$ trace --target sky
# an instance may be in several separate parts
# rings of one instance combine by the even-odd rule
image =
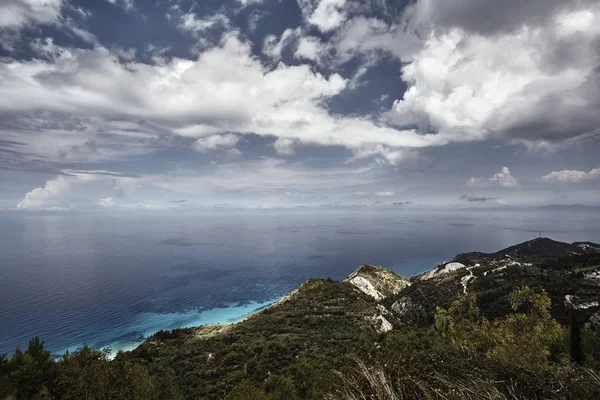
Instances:
[[[224,0],[193,1],[175,0],[3,0],[0,4],[0,209],[7,211],[72,210],[169,210],[219,208],[371,207],[409,209],[413,208],[532,207],[558,204],[600,206],[600,3],[596,0]]]

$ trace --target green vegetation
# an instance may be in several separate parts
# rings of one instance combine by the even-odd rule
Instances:
[[[565,333],[562,327],[551,316],[549,311],[551,303],[549,297],[544,293],[536,293],[527,287],[511,292],[511,313],[501,318],[491,321],[484,317],[480,317],[475,295],[471,294],[462,296],[452,304],[448,311],[439,307],[435,319],[435,327],[446,337],[450,337],[453,343],[460,348],[482,352],[489,358],[500,362],[516,364],[521,366],[538,365],[544,365],[548,360],[551,345],[564,339]]]
[[[374,315],[377,304],[372,298],[355,290],[351,284],[330,280],[310,280],[285,301],[224,330],[219,334],[207,334],[206,328],[196,328],[177,330],[170,333],[159,332],[127,356],[141,365],[145,365],[156,374],[172,374],[186,398],[196,398],[221,399],[243,380],[248,380],[268,391],[274,391],[285,382],[292,382],[301,399],[321,399],[323,390],[328,390],[331,383],[327,378],[328,371],[342,369],[347,362],[346,357],[350,354],[366,355],[375,348],[376,333],[368,318]]]
[[[461,296],[447,309],[438,308],[435,320],[435,329],[419,329],[409,334],[402,332],[391,332],[369,362],[359,359],[355,360],[355,368],[351,373],[342,376],[343,384],[331,398],[338,399],[531,399],[597,399],[600,395],[600,378],[597,370],[580,368],[570,362],[566,350],[566,331],[549,315],[550,301],[548,295],[525,287],[511,292],[512,312],[502,318],[490,321],[480,315],[474,294]],[[593,342],[598,340],[598,335],[588,330]]]
[[[111,361],[107,353],[85,347],[54,362],[41,340],[33,339],[24,353],[18,349],[10,358],[0,356],[0,400],[41,399],[190,399],[265,400],[358,399],[381,400],[424,399],[600,399],[600,332],[589,322],[600,309],[594,301],[600,298],[600,284],[585,277],[586,273],[597,270],[597,254],[583,254],[581,249],[563,243],[553,249],[551,241],[541,240],[489,255],[481,253],[464,254],[456,257],[474,268],[460,270],[427,280],[413,278],[409,287],[405,278],[373,266],[363,266],[355,273],[368,280],[386,298],[378,300],[359,290],[350,281],[338,282],[328,279],[311,279],[279,302],[238,324],[200,327],[158,332],[132,352],[120,353]],[[523,255],[527,262],[516,261],[513,255]],[[501,258],[513,254],[508,261]]]
[[[77,400],[116,399],[143,400],[180,399],[181,397],[168,378],[151,376],[144,367],[124,359],[123,354],[119,353],[113,361],[108,360],[109,351],[102,352],[85,347],[72,354],[66,353],[58,362],[52,359],[49,351],[45,350],[44,343],[37,338],[31,340],[25,353],[18,348],[10,359],[0,357],[0,399],[50,400],[54,399]]]
[[[572,319],[571,317],[570,336],[570,351],[571,359],[580,366],[584,363],[585,357],[582,346],[582,340],[580,324],[577,318],[576,310],[573,307],[571,311]]]

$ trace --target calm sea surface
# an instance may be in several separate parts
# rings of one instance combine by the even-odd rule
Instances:
[[[274,301],[310,277],[342,279],[363,262],[380,265],[406,276],[418,274],[459,253],[471,251],[494,251],[535,237],[540,234],[562,241],[600,241],[600,215],[583,212],[492,212],[421,213],[380,211],[363,211],[224,212],[192,215],[27,215],[19,213],[0,213],[0,353],[12,353],[17,346],[25,347],[32,336],[40,336],[55,354],[87,344],[98,347],[110,346],[114,349],[132,349],[145,337],[159,330],[213,323],[237,321]]]

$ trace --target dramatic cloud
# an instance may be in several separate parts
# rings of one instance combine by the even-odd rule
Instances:
[[[340,145],[351,149],[378,146],[380,154],[394,163],[401,157],[399,147],[420,147],[445,143],[437,135],[422,135],[412,130],[398,130],[378,124],[365,117],[349,117],[330,115],[321,102],[345,90],[347,81],[335,73],[327,77],[311,70],[308,65],[290,66],[281,63],[273,70],[266,69],[251,53],[249,45],[238,38],[236,34],[225,35],[221,45],[204,52],[195,60],[173,59],[168,62],[152,65],[135,62],[121,64],[116,56],[105,48],[97,47],[91,50],[62,48],[51,44],[51,60],[13,61],[0,65],[0,74],[4,83],[0,88],[0,112],[10,113],[14,116],[40,111],[49,112],[37,116],[39,123],[48,125],[47,118],[68,114],[72,118],[80,117],[79,122],[89,125],[88,117],[99,117],[98,123],[110,119],[135,119],[149,122],[139,134],[147,135],[158,126],[169,132],[185,136],[199,137],[224,132],[246,133],[251,132],[261,135],[272,135],[305,143],[323,145]],[[64,133],[62,143],[72,139],[72,146],[82,146],[82,135]],[[52,138],[53,130],[47,130],[43,136]],[[53,147],[62,144],[54,138]]]
[[[599,180],[594,157],[600,147],[600,3],[595,0],[507,0],[503,2],[476,0],[421,0],[408,2],[336,0],[297,0],[291,3],[256,0],[231,0],[203,5],[177,1],[136,3],[132,0],[107,0],[88,5],[60,0],[7,0],[0,3],[0,179],[10,181],[0,196],[0,205],[28,209],[159,209],[197,207],[220,203],[260,206],[323,204],[349,205],[370,195],[368,205],[390,205],[402,192],[421,206],[442,203],[500,201],[490,196],[462,195],[464,178],[468,188],[482,188],[514,205],[544,200],[561,188],[539,183],[575,183]],[[577,158],[577,170],[556,171],[540,178],[540,150],[544,150],[544,164],[560,165]],[[569,194],[585,203],[594,184],[571,189]],[[522,186],[505,165],[511,165],[526,184]]]
[[[600,83],[597,53],[600,40],[600,7],[596,2],[572,1],[568,3],[551,1],[518,2],[444,1],[419,1],[415,6],[413,20],[432,24],[434,33],[425,41],[423,49],[414,54],[410,63],[403,67],[402,76],[409,86],[402,98],[396,101],[388,118],[399,125],[415,124],[423,131],[433,128],[439,135],[457,140],[474,140],[492,137],[500,137],[530,141],[558,141],[587,134],[600,126],[600,115],[597,111],[600,104]],[[517,11],[516,24],[512,10],[525,10],[522,16]],[[549,3],[537,12],[537,3]]]
[[[556,183],[579,183],[594,180],[600,180],[600,168],[596,168],[598,169],[593,169],[588,172],[575,170],[569,170],[555,171],[551,173],[540,178],[541,182]]]

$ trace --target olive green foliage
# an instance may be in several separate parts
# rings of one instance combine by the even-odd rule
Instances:
[[[575,400],[600,398],[600,380],[598,370],[579,368],[569,363],[569,352],[565,330],[550,315],[550,300],[546,293],[524,287],[513,291],[510,295],[511,310],[508,314],[491,321],[480,315],[475,294],[460,295],[447,310],[439,307],[436,314],[434,328],[417,328],[389,332],[382,340],[378,349],[367,358],[355,358],[352,371],[340,374],[340,385],[328,395],[330,399],[346,400],[455,399],[570,399]],[[583,330],[583,349],[595,349],[600,343],[597,334],[588,330]]]
[[[4,360],[2,370],[3,376],[0,380],[3,386],[0,390],[0,394],[7,396],[11,395],[15,398],[34,399],[44,399],[51,398],[50,393],[52,390],[57,371],[56,365],[53,361],[50,352],[45,350],[43,341],[36,337],[30,341],[27,350],[24,352],[17,348],[10,360]]]
[[[250,380],[243,380],[236,384],[227,396],[225,396],[225,400],[302,400],[297,391],[294,383],[290,378],[284,377],[280,377],[275,384],[270,393],[266,394],[264,390],[257,388]]]
[[[488,358],[503,362],[524,365],[543,365],[547,363],[551,345],[563,339],[565,332],[561,325],[553,319],[549,311],[551,304],[550,299],[545,292],[537,293],[527,286],[512,292],[510,298],[511,312],[503,318],[498,318],[492,321],[480,316],[475,295],[469,294],[461,297],[453,303],[448,310],[439,308],[435,320],[435,327],[445,336],[450,337],[455,344],[462,348],[484,352]]]
[[[538,264],[518,266],[519,265],[510,266],[499,274],[489,273],[485,276],[486,268],[474,269],[473,271],[477,278],[470,283],[470,289],[478,294],[477,302],[482,315],[490,319],[501,317],[511,310],[510,294],[515,287],[526,286],[537,289],[543,288],[550,298],[552,304],[550,311],[554,319],[565,325],[570,325],[571,313],[564,301],[566,295],[571,295],[577,298],[582,302],[590,302],[598,299],[599,293],[598,285],[593,281],[585,278],[581,271],[586,269],[586,265],[590,263],[600,264],[599,255],[585,255],[546,260]],[[595,311],[591,308],[578,310],[578,319],[587,321]]]
[[[270,393],[268,399],[271,400],[302,400],[299,394],[295,384],[291,378],[287,377],[278,378],[274,388]]]
[[[147,367],[156,374],[167,374],[173,377],[186,398],[223,399],[241,380],[247,380],[270,395],[276,391],[283,394],[285,387],[293,386],[295,395],[302,399],[320,399],[332,386],[331,371],[343,369],[348,363],[347,357],[352,354],[365,355],[374,350],[379,336],[369,319],[377,311],[377,304],[374,299],[354,289],[351,284],[326,280],[309,280],[298,291],[283,302],[250,317],[242,323],[213,329],[206,327],[176,330],[170,333],[161,332],[151,337],[142,345],[128,355],[129,359]]]
[[[247,380],[243,380],[236,385],[226,397],[225,395],[225,400],[267,400],[265,393],[261,390],[256,388],[251,382]]]
[[[58,361],[53,360],[49,351],[45,350],[44,343],[35,337],[30,342],[26,352],[17,349],[9,361],[4,357],[0,359],[0,399],[50,400],[54,399],[77,400],[105,400],[109,399],[124,400],[180,399],[178,392],[167,377],[154,377],[148,374],[147,368],[124,359],[121,353],[111,362],[108,357],[110,351],[97,351],[85,346],[78,351],[71,354],[67,353]]]
[[[594,331],[590,329],[583,329],[581,332],[582,345],[582,349],[584,360],[584,366],[600,371],[600,331]]]

